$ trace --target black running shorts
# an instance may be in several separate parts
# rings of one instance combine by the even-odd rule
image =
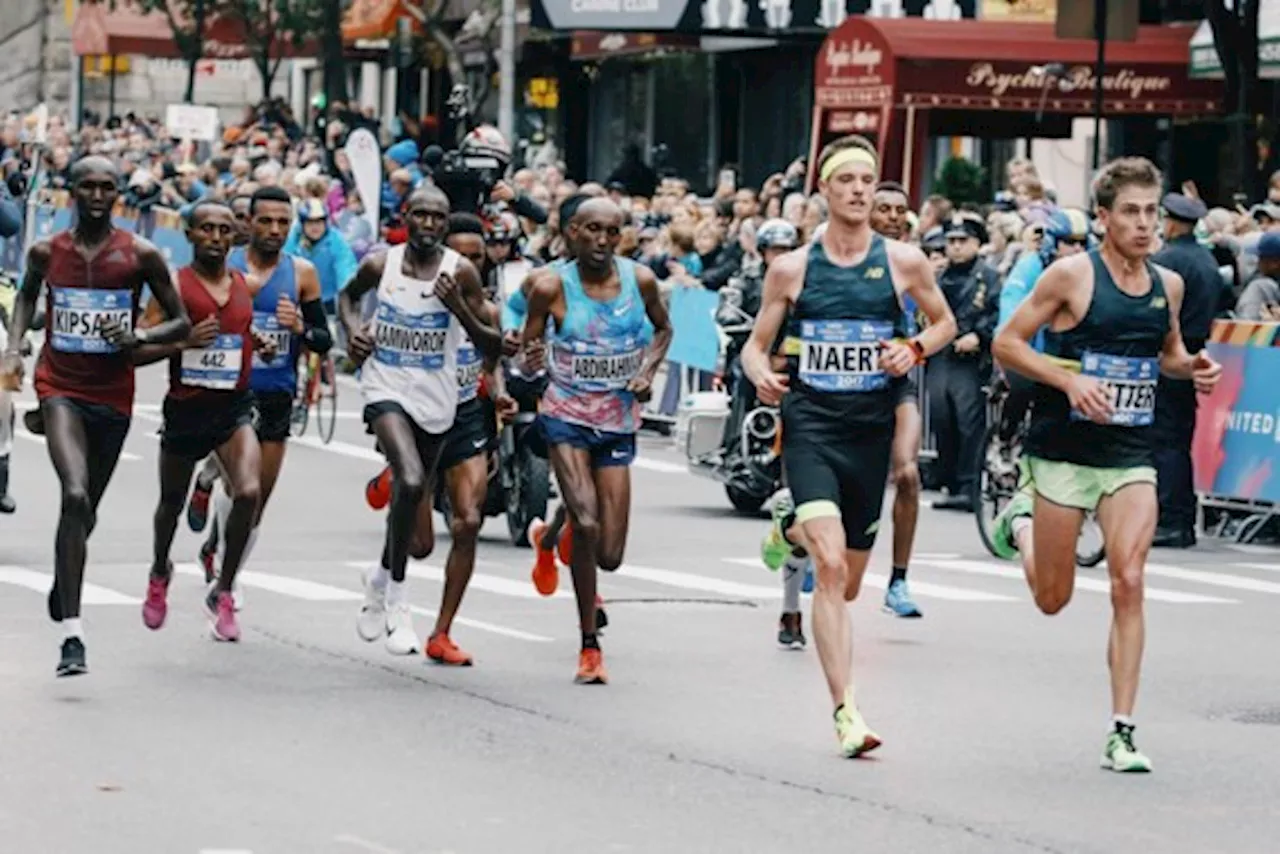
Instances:
[[[786,423],[784,427],[782,457],[785,480],[790,489],[799,521],[838,514],[843,524],[848,550],[869,551],[876,541],[891,459],[892,431],[872,430],[864,432],[823,428],[813,425]]]
[[[254,412],[253,395],[247,391],[229,393],[226,400],[213,405],[203,400],[185,401],[166,398],[163,405],[164,422],[161,433],[161,447],[164,452],[190,461],[199,461],[227,442],[241,427],[253,424]]]
[[[438,466],[439,471],[444,472],[472,458],[485,453],[490,449],[494,434],[485,401],[478,397],[459,405],[453,425],[445,435],[444,446]]]
[[[260,442],[285,442],[290,435],[294,398],[289,392],[254,392],[256,414],[255,427]]]

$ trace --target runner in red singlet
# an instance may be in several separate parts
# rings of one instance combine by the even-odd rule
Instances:
[[[186,341],[176,344],[143,346],[134,352],[135,364],[142,365],[168,360],[171,386],[163,406],[164,423],[160,457],[160,496],[154,519],[154,552],[146,598],[142,610],[144,625],[155,631],[163,626],[167,613],[167,593],[173,572],[170,551],[195,466],[210,453],[216,453],[228,478],[233,502],[225,533],[227,546],[221,571],[204,598],[215,640],[235,642],[241,638],[230,591],[242,557],[260,497],[260,446],[253,426],[254,398],[248,387],[254,349],[270,360],[275,354],[275,341],[253,330],[253,297],[241,272],[227,269],[226,260],[233,243],[235,222],[230,208],[219,202],[199,202],[188,214],[187,236],[193,247],[193,263],[177,273],[180,296],[194,324]],[[159,319],[150,306],[143,324]]]
[[[111,478],[130,425],[134,393],[134,368],[131,352],[140,344],[173,342],[185,338],[191,326],[161,253],[148,241],[112,226],[111,213],[119,194],[119,172],[108,159],[87,156],[71,169],[71,188],[77,215],[75,227],[32,245],[9,331],[9,347],[0,360],[0,373],[9,387],[20,386],[23,369],[19,348],[33,316],[42,287],[48,283],[47,336],[36,366],[34,385],[41,405],[40,418],[50,455],[61,484],[61,510],[55,545],[55,577],[48,601],[49,617],[62,624],[64,634],[58,676],[87,673],[80,609],[87,540],[96,523],[96,509]],[[150,289],[160,322],[144,332],[133,330],[144,286]]]

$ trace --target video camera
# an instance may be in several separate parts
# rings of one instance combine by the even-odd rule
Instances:
[[[422,154],[422,164],[429,177],[448,197],[453,210],[483,216],[490,207],[490,196],[495,185],[504,178],[511,161],[511,146],[494,127],[486,125],[472,126],[468,92],[464,84],[454,86],[447,103],[451,118],[467,131],[455,150],[446,151],[439,145],[428,145]]]

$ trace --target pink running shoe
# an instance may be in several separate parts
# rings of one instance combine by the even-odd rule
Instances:
[[[162,628],[167,616],[167,593],[171,577],[161,577],[152,574],[149,579],[146,597],[142,607],[142,614],[144,625],[149,629],[154,631]]]
[[[211,631],[214,639],[221,642],[239,642],[241,635],[240,629],[237,623],[233,599],[230,593],[213,590],[206,598],[206,607],[211,623]]]

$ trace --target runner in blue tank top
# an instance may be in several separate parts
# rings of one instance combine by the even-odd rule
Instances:
[[[1002,557],[1015,558],[1019,553],[1036,604],[1045,614],[1057,614],[1070,600],[1074,584],[1076,544],[1086,512],[1096,510],[1106,548],[1113,612],[1109,648],[1113,720],[1101,761],[1102,768],[1123,772],[1150,772],[1151,762],[1134,744],[1132,720],[1144,643],[1143,576],[1159,513],[1150,426],[1153,420],[1158,375],[1191,380],[1202,394],[1214,388],[1222,370],[1206,353],[1188,354],[1177,323],[1185,287],[1181,277],[1148,261],[1156,240],[1162,184],[1161,172],[1145,158],[1122,158],[1107,165],[1093,181],[1092,192],[1105,234],[1101,249],[1059,260],[1048,268],[995,340],[992,352],[1003,367],[1039,384],[1023,461],[1024,487],[999,514],[993,539]],[[1045,354],[1037,353],[1030,342],[1046,325]]]
[[[828,203],[830,220],[820,241],[778,258],[767,270],[762,301],[752,336],[742,354],[743,366],[764,404],[782,404],[782,459],[795,507],[775,501],[774,525],[762,548],[766,562],[799,546],[813,557],[818,573],[812,608],[813,632],[835,710],[835,728],[844,754],[852,758],[880,745],[856,708],[852,675],[851,626],[846,604],[857,596],[876,535],[889,466],[900,379],[955,337],[955,322],[924,255],[916,247],[877,236],[868,224],[880,165],[872,144],[852,135],[829,144],[818,157],[819,188]],[[790,361],[789,374],[775,372],[770,357],[777,336],[790,312],[791,334],[800,339],[799,358]],[[909,340],[902,332],[903,300],[909,295],[931,321],[928,328]]]
[[[634,459],[640,402],[650,396],[652,381],[671,341],[671,327],[652,271],[615,257],[623,222],[622,211],[608,199],[591,199],[579,206],[572,232],[576,261],[539,279],[530,295],[522,341],[525,347],[541,347],[549,329],[553,331],[547,362],[551,378],[539,417],[555,474],[567,505],[573,531],[572,568],[583,642],[576,679],[581,684],[602,684],[608,680],[597,639],[597,569],[614,570],[622,563],[630,512],[629,463]]]
[[[243,562],[247,560],[255,544],[262,514],[272,494],[283,464],[297,384],[296,364],[303,349],[323,354],[330,349],[332,339],[320,299],[320,284],[313,264],[281,252],[293,218],[292,200],[281,188],[261,188],[249,200],[249,245],[232,249],[226,265],[244,274],[254,299],[254,326],[276,343],[277,355],[269,361],[254,355],[250,380],[256,412],[255,427],[261,449],[261,498]],[[211,579],[221,536],[225,536],[225,519],[232,505],[225,488],[212,497],[214,523],[198,554],[207,578]],[[219,473],[212,458],[198,476],[188,506],[188,521],[193,530],[203,530],[214,483]],[[236,589],[236,606],[242,605],[241,591]]]

